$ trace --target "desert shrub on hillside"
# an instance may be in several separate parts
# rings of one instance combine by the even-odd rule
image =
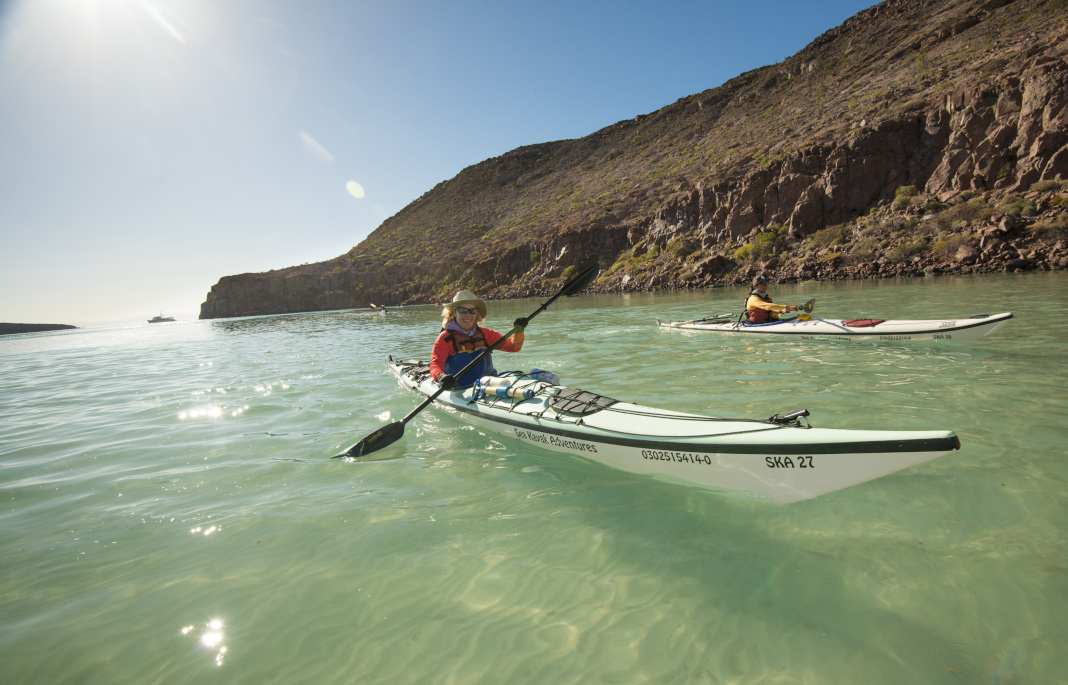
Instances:
[[[935,220],[940,229],[955,228],[964,220],[972,223],[989,219],[994,212],[994,208],[990,206],[983,197],[975,197],[966,202],[955,205],[943,210],[936,215]]]
[[[1044,180],[1033,183],[1030,187],[1030,191],[1040,192],[1057,191],[1068,187],[1068,181],[1048,180]]]
[[[967,237],[957,234],[947,236],[935,242],[931,247],[931,253],[938,258],[945,260],[951,260],[955,258],[959,248],[967,243]]]
[[[923,205],[923,211],[928,214],[937,214],[949,208],[949,205],[936,199],[932,199]]]
[[[851,231],[849,225],[842,225],[830,226],[813,233],[805,242],[821,248],[848,242]]]
[[[858,225],[856,233],[860,237],[896,238],[911,233],[919,223],[915,218],[904,218],[894,215],[889,215],[869,219]]]
[[[917,195],[918,191],[914,185],[899,186],[895,192],[895,198],[891,204],[891,208],[898,211],[902,210],[909,206],[912,198]]]
[[[697,251],[699,246],[690,241],[679,238],[675,238],[667,243],[665,250],[673,254],[676,258],[681,259]]]
[[[856,243],[851,249],[847,258],[847,262],[851,264],[857,264],[871,261],[881,254],[882,242],[876,237],[867,237]]]
[[[1030,229],[1036,236],[1045,240],[1060,240],[1068,237],[1068,216],[1062,214],[1050,219],[1042,219],[1036,222]]]
[[[759,233],[753,242],[743,245],[734,251],[733,257],[736,261],[745,262],[759,260],[773,253],[778,237],[771,233]]]
[[[1021,197],[1009,194],[1005,196],[997,206],[997,210],[1005,214],[1019,216],[1033,216],[1036,212],[1036,208],[1033,202]]]
[[[921,240],[914,242],[906,242],[896,246],[887,253],[887,257],[890,261],[897,262],[904,262],[921,255],[927,250],[926,242]]]
[[[786,237],[789,229],[777,224],[770,224],[749,243],[741,246],[734,251],[733,256],[734,260],[741,262],[757,261],[774,254],[777,250],[786,246]]]
[[[899,237],[911,233],[917,225],[917,220],[911,219],[897,221],[892,223],[889,233],[890,237]]]

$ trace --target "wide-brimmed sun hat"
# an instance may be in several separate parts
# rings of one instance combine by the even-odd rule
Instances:
[[[457,293],[451,302],[443,305],[454,312],[456,306],[471,307],[476,307],[483,318],[487,315],[487,307],[485,301],[477,296],[471,291],[464,290]]]

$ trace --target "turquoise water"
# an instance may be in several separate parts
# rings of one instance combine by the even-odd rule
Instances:
[[[379,460],[348,464],[328,457],[419,404],[384,371],[386,354],[426,357],[440,321],[435,307],[323,313],[81,331],[0,338],[0,683],[1049,683],[1063,681],[1068,659],[1063,643],[1068,601],[1066,481],[1068,323],[1059,310],[1068,299],[1068,274],[1042,273],[773,286],[777,302],[817,298],[816,313],[830,317],[933,318],[1013,311],[1017,317],[991,337],[963,346],[747,340],[657,330],[653,321],[738,311],[739,289],[578,297],[558,301],[531,323],[523,353],[495,355],[498,368],[552,369],[569,385],[644,404],[723,416],[756,417],[807,407],[819,428],[955,429],[964,448],[939,460],[814,500],[780,506],[649,479],[477,430],[435,409],[423,411]],[[487,324],[502,330],[543,300],[492,302]]]

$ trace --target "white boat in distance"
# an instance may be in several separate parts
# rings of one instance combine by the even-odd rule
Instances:
[[[960,448],[957,435],[949,430],[909,431],[813,428],[801,422],[809,413],[805,410],[766,419],[720,418],[652,408],[559,386],[523,372],[506,372],[492,380],[504,384],[481,391],[478,387],[442,392],[433,403],[460,419],[539,448],[587,458],[614,468],[715,489],[738,491],[779,503],[796,502],[846,488],[934,459]],[[427,361],[394,361],[391,357],[387,365],[402,386],[428,397],[441,389],[430,377]]]
[[[759,324],[748,324],[735,320],[733,313],[695,320],[675,322],[657,319],[658,326],[663,329],[713,332],[744,335],[798,337],[805,339],[831,338],[873,342],[888,341],[933,341],[959,343],[971,342],[996,331],[1014,316],[1011,312],[992,315],[979,315],[964,319],[904,320],[863,319],[855,320],[827,319],[803,315],[791,318]]]
[[[166,317],[161,314],[152,318],[148,320],[148,324],[149,323],[172,322],[176,320],[172,317]]]

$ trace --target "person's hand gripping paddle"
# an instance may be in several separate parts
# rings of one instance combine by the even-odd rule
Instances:
[[[395,421],[384,426],[367,436],[342,453],[331,458],[359,458],[381,449],[393,443],[403,435],[404,425],[438,397],[446,388],[440,388],[399,421]],[[557,293],[526,318],[528,322],[554,302],[558,297],[577,294],[591,282],[600,273],[596,257],[591,257],[580,264],[574,275],[570,277]],[[483,357],[491,352],[513,335],[524,328],[516,326],[503,336],[493,345],[485,349],[460,371],[452,375],[457,378],[461,377],[476,365]]]
[[[812,298],[803,305],[797,305],[797,311],[806,313],[798,315],[797,319],[801,321],[807,321],[811,319],[809,315],[814,309],[815,298]]]

